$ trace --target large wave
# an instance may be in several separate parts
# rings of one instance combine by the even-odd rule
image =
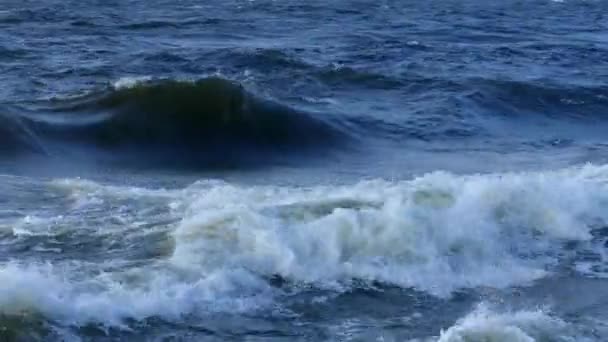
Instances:
[[[58,217],[28,217],[9,226],[19,243],[35,242],[40,250],[64,249],[61,255],[70,255],[71,247],[82,251],[83,241],[87,241],[87,253],[94,260],[107,260],[103,264],[61,259],[45,264],[26,260],[3,263],[0,267],[0,314],[12,315],[24,311],[34,311],[68,324],[100,323],[119,326],[127,319],[143,320],[154,316],[174,321],[185,315],[201,315],[211,312],[245,312],[279,306],[293,295],[304,294],[311,289],[339,294],[353,289],[387,285],[420,291],[443,299],[465,289],[519,287],[551,274],[557,267],[568,267],[584,276],[596,277],[597,273],[585,271],[580,265],[592,261],[601,266],[605,259],[596,251],[603,249],[603,238],[596,233],[608,222],[607,166],[586,166],[551,172],[460,176],[444,173],[434,173],[406,182],[369,181],[347,186],[322,186],[307,188],[268,186],[245,187],[216,181],[203,181],[181,190],[152,190],[128,187],[105,186],[77,179],[56,181],[49,185],[72,202],[73,209]],[[443,337],[448,340],[464,333],[459,328]],[[52,239],[38,239],[50,235]]]
[[[18,119],[36,131],[41,140],[56,142],[66,142],[73,146],[94,146],[103,150],[118,151],[124,150],[151,151],[158,155],[163,153],[178,158],[233,159],[247,158],[247,152],[276,152],[290,150],[302,151],[329,148],[341,141],[346,136],[328,120],[252,95],[239,84],[216,76],[193,81],[181,81],[171,80],[123,82],[103,90],[79,97],[54,101],[45,107],[46,115],[27,115]],[[20,131],[12,131],[3,139],[11,139],[9,143],[14,145],[26,135],[27,126]],[[7,127],[19,128],[16,120]]]
[[[170,158],[194,161],[242,161],[248,159],[266,160],[269,155],[293,156],[301,154],[292,152],[314,152],[327,151],[348,141],[350,136],[365,139],[372,137],[400,142],[409,139],[431,141],[472,139],[481,135],[503,139],[528,139],[546,141],[547,137],[562,141],[581,137],[581,128],[594,128],[596,133],[608,104],[605,89],[601,87],[550,87],[540,83],[473,79],[457,82],[411,78],[414,84],[426,84],[430,87],[452,87],[470,95],[466,98],[467,111],[463,112],[442,108],[455,103],[437,104],[414,114],[382,117],[368,113],[337,116],[303,111],[254,95],[238,83],[217,77],[207,77],[195,81],[135,79],[122,79],[112,86],[82,96],[52,101],[36,108],[36,113],[24,115],[0,114],[2,123],[2,152],[54,151],[45,147],[50,142],[68,143],[63,146],[93,146],[101,150],[115,152],[134,151],[138,157]],[[521,117],[525,113],[538,113],[539,125],[560,125],[554,131],[542,132]],[[586,126],[563,126],[564,119],[575,125],[582,124]]]
[[[110,111],[112,115],[93,125],[94,136],[100,144],[113,145],[126,142],[146,144],[163,144],[174,143],[192,146],[202,146],[213,142],[238,143],[275,146],[288,145],[305,145],[318,144],[331,139],[337,133],[326,123],[309,115],[279,104],[257,98],[245,91],[241,85],[221,78],[212,77],[199,80],[194,82],[169,80],[156,83],[138,83],[129,87],[123,87],[104,93],[75,100],[71,105],[71,110],[80,111]]]

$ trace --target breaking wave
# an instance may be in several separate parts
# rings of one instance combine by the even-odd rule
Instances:
[[[70,255],[71,248],[82,248],[70,241],[71,234],[88,235],[96,242],[87,245],[87,253],[103,263],[59,259],[45,263],[25,260],[4,262],[0,267],[0,314],[11,315],[26,312],[36,312],[68,325],[98,324],[120,326],[131,320],[143,320],[154,317],[172,321],[184,316],[199,316],[214,312],[246,312],[269,309],[289,310],[282,304],[291,297],[313,289],[341,293],[355,288],[386,285],[421,291],[440,298],[449,298],[455,291],[488,287],[499,288],[525,285],[552,273],[555,267],[568,267],[578,273],[576,251],[586,249],[608,220],[608,167],[587,165],[583,167],[547,172],[460,176],[438,172],[404,182],[368,181],[348,186],[321,186],[306,188],[271,186],[240,186],[217,181],[202,181],[180,190],[155,190],[110,186],[74,179],[55,181],[50,186],[75,204],[73,208],[45,223],[43,216],[20,224],[21,233],[25,228],[31,234],[15,233],[21,244],[32,239],[40,250],[62,249],[62,255]],[[443,340],[452,341],[472,325],[468,323],[445,332]],[[41,240],[39,234],[49,234],[49,226],[63,229],[49,241]],[[522,332],[509,328],[505,334],[531,334],[521,327]]]
[[[481,304],[471,313],[446,330],[442,332],[437,342],[454,342],[477,341],[514,342],[553,341],[563,341],[586,340],[567,323],[540,310],[508,312],[501,313],[491,310],[487,305]]]

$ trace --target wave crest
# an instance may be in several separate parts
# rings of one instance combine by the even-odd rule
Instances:
[[[487,306],[482,304],[474,311],[459,321],[453,326],[443,332],[437,342],[493,341],[500,342],[527,342],[551,340],[556,336],[561,336],[566,340],[575,340],[577,336],[571,330],[567,323],[557,318],[551,316],[541,311],[521,311],[510,313],[497,313],[490,310]]]

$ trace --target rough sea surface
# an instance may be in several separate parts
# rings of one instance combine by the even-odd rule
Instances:
[[[456,342],[607,341],[608,337],[608,1],[596,0],[377,0],[227,0],[223,1],[167,0],[3,0],[0,7],[0,341],[381,341]]]

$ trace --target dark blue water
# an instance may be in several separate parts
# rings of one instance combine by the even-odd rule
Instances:
[[[275,340],[556,341],[601,341],[608,338],[605,245],[608,202],[608,2],[591,0],[461,1],[300,1],[242,0],[214,1],[8,1],[0,9],[0,335],[8,341],[53,340]]]

